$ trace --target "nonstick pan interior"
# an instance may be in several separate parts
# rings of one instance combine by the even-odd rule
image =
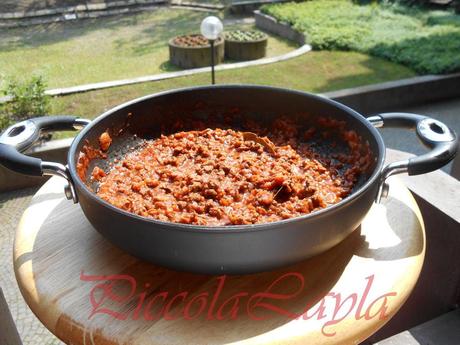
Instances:
[[[97,183],[91,180],[91,172],[95,164],[107,171],[115,160],[120,160],[126,153],[139,146],[144,140],[157,138],[161,134],[168,134],[183,130],[194,130],[193,120],[204,122],[209,128],[222,127],[244,130],[248,130],[245,125],[249,120],[259,124],[261,128],[269,127],[272,121],[280,117],[287,117],[294,120],[300,130],[309,128],[311,125],[318,126],[316,122],[319,117],[324,117],[344,121],[346,129],[353,129],[369,143],[372,152],[378,152],[375,140],[363,126],[360,121],[356,121],[353,117],[347,116],[346,112],[331,106],[315,98],[310,99],[289,93],[283,94],[278,92],[271,97],[272,89],[258,90],[207,89],[202,90],[198,89],[194,92],[185,92],[179,97],[169,94],[138,101],[114,111],[110,116],[105,116],[87,135],[85,139],[92,146],[98,149],[98,137],[107,129],[113,140],[106,159],[94,159],[88,166],[85,182],[93,191],[97,191]],[[308,142],[315,151],[328,157],[333,153],[349,153],[348,144],[343,141],[338,133],[330,137],[324,138],[320,129]],[[368,179],[375,167],[375,163],[367,174],[361,176],[354,189],[358,188]],[[188,119],[186,128],[175,129],[176,121]]]

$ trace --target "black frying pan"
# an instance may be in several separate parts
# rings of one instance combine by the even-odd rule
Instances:
[[[248,273],[272,269],[299,261],[327,250],[341,241],[357,228],[374,201],[385,195],[385,179],[393,174],[406,172],[410,175],[422,174],[438,169],[446,164],[456,155],[457,138],[455,133],[439,121],[419,115],[400,113],[381,114],[367,119],[344,105],[318,96],[302,92],[277,88],[242,85],[226,85],[180,89],[148,96],[126,103],[103,114],[93,121],[89,121],[70,116],[57,116],[31,119],[11,126],[0,136],[0,163],[11,170],[30,175],[57,175],[68,179],[68,185],[65,191],[67,197],[79,203],[85,215],[97,231],[117,246],[136,256],[169,268],[204,273]],[[100,199],[79,177],[76,170],[78,156],[85,142],[98,148],[98,137],[107,129],[116,134],[122,129],[123,134],[115,137],[105,164],[122,154],[140,138],[151,138],[157,136],[166,125],[184,114],[203,120],[213,119],[223,115],[235,106],[239,108],[242,115],[263,125],[280,115],[296,117],[301,125],[315,117],[322,116],[345,121],[347,128],[355,130],[364,140],[368,141],[375,158],[373,166],[368,175],[361,178],[352,194],[337,204],[304,216],[275,222],[251,225],[211,227],[164,222],[140,217],[117,208]],[[432,150],[424,155],[384,166],[385,148],[381,137],[375,128],[383,126],[415,128],[418,136]],[[85,127],[74,140],[69,150],[67,167],[57,163],[46,162],[21,154],[37,140],[41,130],[50,131],[76,129]],[[325,140],[317,146],[322,150],[333,150]],[[339,145],[334,150],[344,150],[344,146]]]

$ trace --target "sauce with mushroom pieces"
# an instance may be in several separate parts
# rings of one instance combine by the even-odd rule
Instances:
[[[314,127],[300,130],[288,118],[275,120],[270,129],[263,131],[253,127],[249,132],[221,127],[177,132],[144,142],[141,146],[118,161],[106,172],[96,166],[91,177],[99,182],[97,195],[114,206],[138,215],[164,221],[209,226],[253,224],[271,222],[307,214],[338,202],[350,194],[358,178],[370,168],[373,158],[368,145],[353,131],[347,131],[341,122],[320,118],[321,129]],[[347,153],[336,150],[328,154],[313,149],[309,140],[316,135],[326,139],[332,136],[332,131],[339,132],[342,140],[348,145]],[[101,145],[112,142],[105,131],[100,139]],[[105,152],[107,147],[100,147]],[[331,141],[332,148],[336,142]]]

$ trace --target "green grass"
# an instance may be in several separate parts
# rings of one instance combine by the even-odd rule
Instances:
[[[159,8],[159,9],[134,15],[102,18],[21,28],[0,31],[0,77],[42,75],[47,80],[49,88],[74,86],[82,84],[129,78],[175,70],[176,68],[169,63],[168,40],[176,35],[198,32],[201,20],[210,13],[177,9]],[[292,43],[270,36],[268,44],[268,56],[283,54],[296,48]],[[252,25],[246,25],[242,28],[252,29]],[[229,25],[228,29],[235,28]]]
[[[411,77],[415,75],[410,69],[384,60],[353,52],[334,52],[325,51],[308,53],[300,57],[278,63],[247,68],[216,72],[217,83],[241,83],[269,85],[303,90],[318,93],[352,87]],[[111,108],[128,100],[164,90],[190,86],[205,85],[210,83],[210,75],[206,73],[186,77],[170,79],[161,81],[108,89],[54,98],[52,102],[52,114],[73,114],[87,118],[93,118]],[[64,133],[56,137],[65,137],[74,135],[74,133]]]
[[[261,9],[266,13],[282,21],[289,23],[296,29],[306,34],[308,40],[316,50],[349,50],[361,52],[385,58],[391,61],[403,64],[422,74],[427,73],[448,73],[460,70],[460,16],[448,11],[432,11],[385,2],[360,5],[348,0],[315,0],[298,3],[293,3],[266,5]]]

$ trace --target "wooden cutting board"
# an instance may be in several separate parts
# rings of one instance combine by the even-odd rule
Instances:
[[[48,329],[67,344],[146,344],[341,344],[356,344],[365,339],[385,324],[399,309],[412,291],[422,267],[425,251],[425,237],[423,221],[418,208],[410,193],[397,178],[390,179],[390,196],[380,205],[374,205],[359,229],[337,246],[323,254],[289,267],[271,272],[241,276],[210,276],[176,272],[141,261],[116,248],[99,235],[87,221],[79,206],[65,199],[63,193],[63,180],[53,177],[38,192],[25,212],[17,230],[14,249],[14,266],[20,289],[29,306]]]

